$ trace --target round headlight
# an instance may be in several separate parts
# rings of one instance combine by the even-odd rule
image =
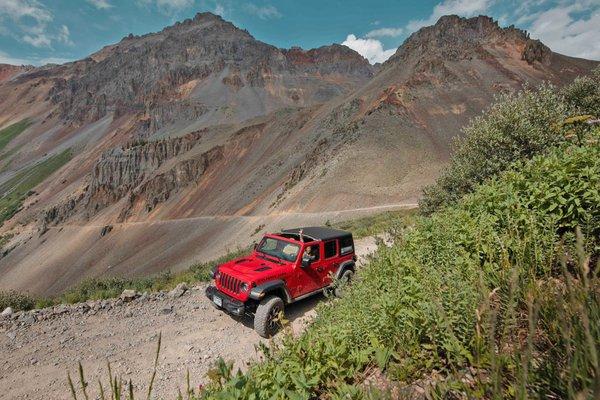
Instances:
[[[247,291],[249,286],[248,285],[247,283],[242,283],[240,287],[240,288],[242,292],[246,292]]]
[[[217,280],[219,279],[221,275],[219,270],[216,270],[214,274],[214,279]]]

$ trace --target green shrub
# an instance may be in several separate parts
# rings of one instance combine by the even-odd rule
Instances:
[[[0,293],[0,312],[6,308],[9,307],[16,311],[23,310],[28,310],[32,309],[35,305],[35,299],[31,296],[27,294],[21,293],[14,291],[4,291]]]
[[[574,227],[582,226],[591,238],[573,245],[582,254],[585,247],[597,258],[598,247],[590,244],[596,240],[600,202],[598,179],[600,175],[600,145],[587,141],[588,145],[556,148],[547,156],[536,156],[531,161],[518,163],[488,183],[475,187],[473,193],[453,206],[418,220],[414,228],[407,228],[391,247],[381,246],[373,260],[362,269],[344,298],[320,305],[316,320],[299,339],[286,335],[281,346],[265,351],[265,361],[252,366],[246,374],[234,373],[222,363],[210,373],[212,384],[198,396],[205,398],[226,399],[309,398],[338,398],[350,394],[359,398],[367,396],[357,383],[368,366],[382,368],[393,381],[410,382],[435,370],[452,377],[437,387],[435,394],[454,397],[460,393],[469,393],[468,397],[561,397],[590,396],[600,375],[596,358],[600,329],[595,322],[600,316],[599,280],[595,274],[588,279],[589,265],[582,276],[571,260],[560,263],[562,238],[574,235]],[[469,367],[478,372],[470,383],[460,379],[460,372]],[[569,249],[565,252],[572,260],[574,252]]]
[[[333,223],[329,223],[328,226],[352,232],[354,239],[359,239],[364,237],[371,236],[394,230],[406,228],[414,222],[414,218],[417,213],[417,208],[412,209],[404,209],[384,212],[344,221]]]
[[[564,96],[571,109],[571,113],[581,115],[590,114],[596,117],[600,117],[600,67],[597,67],[589,76],[579,77],[575,79],[573,83],[567,86],[563,90]]]

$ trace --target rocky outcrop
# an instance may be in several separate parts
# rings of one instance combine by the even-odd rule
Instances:
[[[54,205],[46,210],[42,218],[43,227],[64,221],[78,212],[83,212],[85,217],[89,217],[108,206],[127,196],[128,204],[121,212],[121,218],[125,218],[134,204],[144,203],[144,207],[148,212],[159,203],[169,198],[170,193],[195,181],[203,174],[210,164],[222,156],[222,147],[217,147],[197,157],[178,162],[165,173],[154,175],[157,170],[166,162],[188,152],[201,141],[205,130],[200,130],[181,137],[147,142],[143,140],[132,142],[104,153],[94,167],[89,177],[89,184],[82,192],[59,204]]]
[[[179,162],[167,171],[151,177],[138,186],[129,194],[127,204],[123,209],[119,219],[124,220],[128,217],[133,209],[142,209],[148,212],[152,211],[156,206],[168,200],[171,194],[198,181],[211,165],[223,158],[223,146],[218,146],[202,154],[198,157],[189,159]]]
[[[355,51],[345,46],[337,44],[333,44],[328,46],[323,46],[315,49],[305,50],[299,47],[293,47],[288,50],[282,50],[283,55],[285,56],[289,66],[305,73],[309,72],[318,73],[324,75],[336,74],[368,78],[373,76],[374,71],[366,59]]]
[[[122,147],[112,149],[104,153],[94,167],[91,174],[90,193],[90,201],[101,206],[104,200],[110,203],[121,198],[140,183],[146,175],[157,169],[167,160],[191,150],[201,139],[204,131],[198,131],[180,138],[168,139],[147,142],[143,141],[129,143]],[[99,198],[95,199],[96,194],[100,194]]]
[[[17,66],[6,64],[0,64],[0,83],[6,80],[8,80],[19,74],[27,71],[32,69],[34,67],[28,66]]]
[[[453,15],[441,17],[435,25],[422,28],[410,36],[390,59],[384,63],[383,67],[408,61],[410,59],[419,59],[423,65],[431,64],[430,59],[435,59],[439,61],[465,60],[475,58],[480,58],[484,59],[493,57],[486,48],[497,46],[515,45],[523,50],[523,59],[529,62],[538,61],[545,58],[547,52],[539,41],[530,39],[529,35],[526,31],[513,27],[501,28],[498,23],[488,16],[481,16],[473,18],[464,18]]]
[[[528,40],[523,51],[522,55],[522,59],[526,61],[530,64],[534,64],[534,62],[538,62],[546,65],[550,63],[552,53],[550,49],[538,40]]]

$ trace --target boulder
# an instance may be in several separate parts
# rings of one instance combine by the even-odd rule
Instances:
[[[173,289],[173,290],[169,292],[169,296],[172,298],[176,298],[181,297],[188,289],[188,285],[184,282],[179,284]]]
[[[134,290],[130,289],[127,289],[123,291],[119,298],[121,300],[124,302],[128,302],[132,301],[140,295]]]
[[[24,324],[29,325],[35,323],[37,320],[35,316],[33,314],[29,313],[24,313],[18,320]]]
[[[10,307],[8,307],[4,309],[0,315],[4,318],[7,318],[11,316],[14,312],[12,308]]]

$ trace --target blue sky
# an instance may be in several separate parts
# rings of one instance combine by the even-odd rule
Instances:
[[[41,65],[50,62],[58,63],[82,58],[108,44],[114,43],[130,33],[139,34],[156,31],[179,20],[193,17],[196,12],[207,11],[219,14],[239,27],[246,29],[258,39],[280,47],[300,46],[306,49],[333,43],[343,43],[356,50],[372,62],[381,62],[388,58],[410,33],[425,25],[433,24],[441,15],[454,14],[465,16],[484,14],[494,17],[504,26],[512,24],[531,32],[532,37],[540,39],[554,50],[564,54],[600,60],[600,0],[420,0],[416,1],[364,0],[92,0],[0,0],[0,63]]]

